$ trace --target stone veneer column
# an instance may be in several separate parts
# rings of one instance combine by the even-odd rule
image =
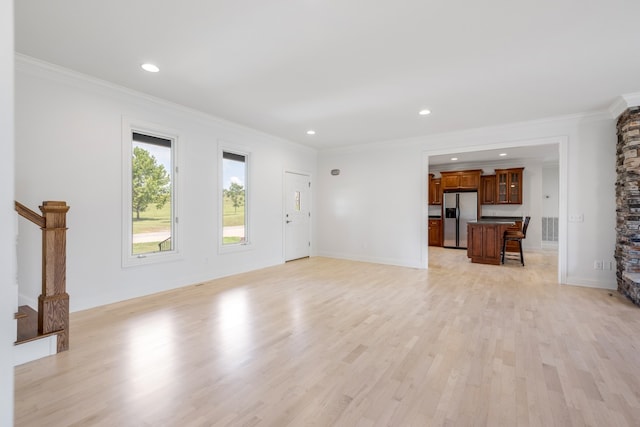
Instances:
[[[618,291],[640,306],[640,107],[630,107],[618,118],[617,127],[617,156],[616,169],[617,173],[616,188],[616,244],[615,255],[617,267],[617,277]]]

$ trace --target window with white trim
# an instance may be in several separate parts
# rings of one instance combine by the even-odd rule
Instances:
[[[241,152],[233,150],[221,149],[221,162],[220,166],[222,187],[221,190],[221,247],[230,247],[248,244],[248,167],[248,153]]]
[[[176,181],[177,169],[175,159],[177,135],[148,127],[140,127],[129,124],[123,127],[123,223],[123,265],[126,266],[157,262],[173,258],[178,254],[177,245],[177,230]]]

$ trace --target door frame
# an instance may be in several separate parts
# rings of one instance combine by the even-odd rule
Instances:
[[[428,190],[429,156],[447,154],[454,152],[458,153],[480,151],[495,149],[505,149],[513,147],[520,147],[553,144],[557,144],[559,152],[559,224],[558,247],[558,267],[557,276],[559,284],[567,284],[567,271],[568,255],[567,251],[568,243],[567,229],[568,225],[568,146],[569,139],[567,135],[556,136],[513,141],[508,141],[490,144],[478,145],[473,145],[422,151],[421,196],[421,214],[423,219],[421,226],[421,268],[428,269],[428,238],[427,234],[428,208],[428,194],[424,194]]]
[[[309,188],[309,210],[310,214],[309,227],[309,239],[311,244],[309,250],[309,257],[313,256],[314,243],[313,226],[314,217],[313,210],[314,206],[313,201],[314,200],[313,193],[313,176],[311,172],[294,169],[284,169],[282,175],[282,210],[281,214],[282,234],[282,244],[281,263],[285,263],[286,251],[286,179],[287,173],[290,173],[307,176],[311,185]]]

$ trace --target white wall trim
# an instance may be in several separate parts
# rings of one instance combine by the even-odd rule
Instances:
[[[412,260],[394,258],[362,256],[350,254],[327,251],[320,251],[316,256],[331,258],[341,259],[354,261],[388,265],[412,268],[424,269],[423,265],[423,260],[418,260],[410,261]]]
[[[628,108],[625,99],[621,96],[620,96],[615,99],[608,109],[612,118],[616,119]]]
[[[505,141],[480,145],[471,145],[464,147],[456,147],[454,152],[459,153],[482,151],[488,150],[513,148],[542,145],[555,144],[559,144],[562,137],[558,136],[553,137],[537,138],[533,139]],[[443,148],[435,150],[430,150],[426,152],[429,156],[441,155],[445,155],[452,152],[452,148]]]
[[[570,286],[575,286],[593,288],[603,289],[610,290],[617,290],[617,283],[595,280],[591,278],[575,277],[570,277],[566,279],[564,284]]]
[[[552,124],[572,121],[577,122],[585,120],[596,120],[611,119],[611,114],[609,110],[604,110],[600,111],[577,113],[568,115],[556,116],[534,120],[501,124],[489,126],[430,134],[426,134],[409,138],[378,141],[374,142],[343,147],[337,147],[327,148],[319,150],[324,153],[356,153],[360,151],[365,150],[384,148],[393,148],[400,149],[428,143],[432,141],[444,139],[448,140],[455,139],[462,139],[477,140],[477,135],[485,135],[494,131],[503,134],[510,130],[519,129],[523,127],[541,127]],[[475,147],[468,151],[478,151],[490,148],[481,141],[477,141],[479,145],[472,146]],[[539,145],[544,144],[544,142],[539,142],[531,145]],[[441,154],[446,154],[452,152],[445,150]],[[517,146],[512,143],[506,148]],[[456,153],[463,152],[456,147]],[[542,138],[541,140],[552,139],[550,138]],[[433,155],[438,155],[435,151]],[[504,148],[496,146],[495,148]]]
[[[15,66],[16,70],[38,76],[51,79],[55,76],[66,78],[78,83],[85,83],[92,87],[96,86],[147,101],[183,113],[191,119],[198,120],[206,124],[219,126],[230,131],[239,131],[252,134],[271,141],[293,146],[309,152],[317,153],[317,149],[300,143],[288,140],[230,121],[203,112],[162,98],[157,97],[122,86],[66,68],[22,54],[15,53]]]
[[[558,193],[559,207],[558,217],[559,215],[558,234],[558,282],[561,284],[566,283],[567,279],[568,263],[568,203],[568,191],[569,185],[568,178],[569,170],[568,172],[569,158],[568,152],[569,148],[569,139],[566,135],[558,137],[559,149],[559,191]]]
[[[621,114],[629,108],[633,107],[640,106],[640,92],[636,93],[624,94],[617,97],[608,108],[611,118],[617,119]]]
[[[429,262],[428,257],[429,252],[428,247],[428,234],[429,206],[429,191],[428,186],[430,169],[429,168],[429,152],[422,152],[421,172],[420,199],[421,212],[420,237],[420,264],[419,268],[428,269]]]

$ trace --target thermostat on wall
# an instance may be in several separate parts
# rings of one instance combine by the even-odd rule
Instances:
[[[336,176],[340,174],[340,169],[332,169],[331,171],[331,175],[332,175]]]

